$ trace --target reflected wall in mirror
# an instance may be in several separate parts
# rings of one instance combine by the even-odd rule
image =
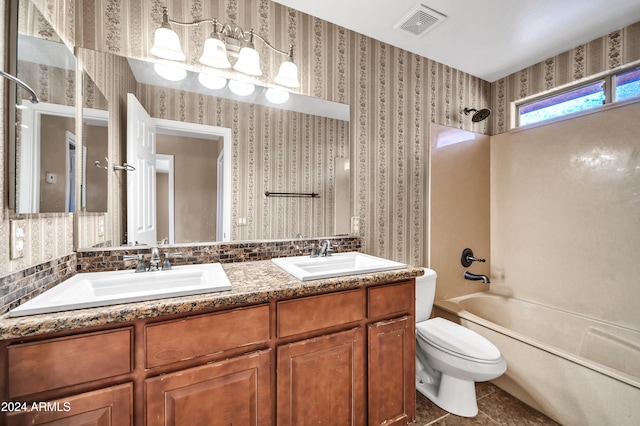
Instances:
[[[36,105],[28,101],[28,93],[18,90],[16,122],[16,133],[14,151],[16,155],[14,170],[15,182],[15,213],[73,212],[77,210],[76,193],[76,139],[75,112],[76,59],[38,9],[29,1],[20,1],[18,9],[17,66],[17,76],[35,90],[41,101]]]
[[[171,176],[167,171],[170,163],[165,160],[156,164],[156,188],[153,194],[163,210],[155,209],[153,223],[157,228],[154,239],[177,243],[188,243],[227,240],[251,240],[322,236],[349,233],[349,214],[336,214],[336,199],[349,200],[349,170],[348,166],[349,146],[349,121],[219,97],[214,91],[198,92],[176,88],[174,83],[164,85],[140,83],[148,80],[134,74],[128,62],[123,63],[123,58],[111,54],[80,49],[80,54],[102,58],[103,76],[97,78],[96,85],[120,89],[106,89],[111,117],[124,115],[126,109],[126,93],[134,93],[144,109],[158,125],[156,154],[173,156],[173,201],[169,202],[168,190],[162,189]],[[123,125],[133,121],[120,119],[119,123],[109,122],[110,133],[121,139],[112,141],[111,155],[121,154],[118,161],[133,165],[137,170],[114,175],[115,185],[109,187],[114,205],[126,206],[127,215],[117,218],[117,208],[114,212],[112,230],[121,229],[122,237],[115,231],[110,239],[115,245],[145,241],[141,237],[129,237],[131,226],[146,227],[131,223],[131,209],[140,197],[125,201],[140,168],[126,153],[128,143]],[[265,192],[314,192],[321,195],[317,198],[278,198],[265,196]],[[197,159],[205,173],[195,175],[196,165],[192,152],[197,144],[211,152],[207,160],[200,154]],[[332,111],[346,106],[329,102],[328,111]],[[221,151],[223,160],[218,164],[220,146],[229,147]],[[190,229],[197,222],[202,229]],[[317,98],[309,103],[325,102]],[[109,81],[117,77],[121,82]]]
[[[103,180],[94,187],[88,182],[86,190],[87,210],[79,212],[76,224],[76,248],[103,246],[118,246],[122,244],[124,233],[122,226],[126,224],[126,206],[121,197],[126,191],[127,178],[126,173],[112,170],[114,165],[121,165],[126,159],[126,93],[136,93],[136,81],[124,58],[103,52],[79,48],[75,50],[85,76],[83,80],[83,96],[86,107],[82,109],[84,122],[88,112],[102,111],[107,114],[107,143],[103,145],[93,140],[90,135],[86,135],[83,127],[83,141],[87,146],[87,169],[106,179],[106,209],[104,214],[90,213],[101,208],[91,209],[89,200],[99,197],[100,204],[104,203]],[[103,167],[108,169],[96,167],[96,160]],[[104,121],[100,121],[97,127],[104,125]]]
[[[184,243],[194,241],[209,241],[224,240],[224,236],[217,231],[223,231],[224,227],[218,220],[218,204],[222,205],[218,196],[220,191],[218,183],[223,167],[219,159],[223,151],[223,140],[215,135],[213,139],[166,134],[157,134],[157,201],[156,206],[158,229],[158,237],[171,243]]]
[[[83,84],[82,135],[82,152],[83,176],[81,189],[82,211],[87,212],[107,212],[108,176],[109,171],[107,162],[108,156],[108,103],[102,91],[98,88],[90,74],[85,69],[82,80]]]
[[[246,240],[284,238],[292,238],[297,235],[316,236],[336,234],[336,219],[348,222],[348,217],[335,215],[336,185],[336,157],[348,157],[348,122],[324,117],[153,85],[139,84],[139,101],[151,117],[162,122],[194,123],[193,127],[210,126],[208,133],[224,138],[224,128],[230,138],[222,151],[221,171],[212,156],[203,168],[210,179],[206,185],[201,185],[203,175],[191,176],[185,185],[190,185],[192,193],[200,186],[201,192],[193,194],[200,200],[206,200],[206,207],[202,205],[196,209],[196,203],[175,199],[175,230],[185,225],[178,222],[182,216],[188,222],[201,221],[209,231],[197,237],[176,238],[174,242],[198,242],[207,236],[213,240]],[[174,141],[176,157],[176,195],[180,177],[186,173],[176,152],[186,153],[195,146],[187,142],[189,126],[185,127],[186,134],[159,124],[157,131],[158,137],[167,132],[179,135]],[[266,192],[319,193],[320,197],[265,197]],[[163,147],[158,146],[157,152],[171,154],[165,140]],[[228,175],[229,185],[220,184],[217,176]],[[196,161],[182,163],[195,169]],[[127,201],[128,209],[139,199]],[[218,228],[227,222],[227,226],[220,233]],[[128,218],[140,217],[129,212]],[[127,157],[127,162],[133,164],[134,159]],[[225,207],[225,197],[231,204]],[[340,190],[348,191],[348,185]],[[158,235],[163,240],[166,235]]]
[[[228,150],[223,149],[222,174],[230,176],[221,186],[231,188],[221,196],[216,188],[198,196],[207,201],[215,215],[189,209],[189,201],[174,200],[174,221],[178,220],[177,209],[185,209],[191,221],[206,222],[209,228],[198,237],[180,237],[175,223],[175,241],[210,241],[214,233],[217,240],[223,227],[223,239],[242,240],[327,236],[349,232],[351,179],[348,160],[350,149],[348,105],[303,96],[305,103],[323,102],[326,114],[284,109],[252,99],[228,99],[220,91],[185,85],[195,79],[188,77],[180,83],[170,83],[155,76],[154,82],[143,79],[137,73],[134,60],[149,61],[154,32],[160,23],[163,3],[134,0],[131,7],[114,9],[110,0],[78,2],[76,35],[79,51],[89,52],[98,58],[100,65],[94,68],[103,75],[91,74],[97,86],[103,90],[109,103],[109,159],[116,164],[127,162],[127,93],[134,94],[153,119],[195,124],[226,129],[230,135],[221,143],[231,145]],[[261,28],[277,46],[296,45],[296,58],[312,54],[302,52],[316,21],[292,18],[292,12],[272,3],[260,5],[274,13],[253,13],[235,2],[184,2],[172,0],[166,4],[178,18],[215,16],[236,21],[245,28]],[[104,239],[98,238],[96,217],[81,214],[78,221],[78,248],[109,244],[116,245],[137,241],[128,235],[127,217],[134,202],[126,199],[136,172],[109,172],[109,190]],[[209,33],[199,28],[180,28],[180,33],[191,59],[182,64],[189,72],[204,71],[197,63],[198,51]],[[260,50],[264,76],[275,75],[282,58],[272,58],[263,46]],[[327,86],[335,89],[332,98],[344,102],[347,82],[343,73]],[[319,198],[287,198],[265,197],[264,192],[316,192]],[[309,64],[300,63],[302,86],[309,85]],[[343,120],[330,113],[347,108]],[[322,97],[324,90],[300,90]],[[167,236],[167,230],[155,234],[159,241]],[[254,83],[263,84],[272,79],[258,79]],[[207,185],[218,188],[219,180]],[[221,171],[212,164],[210,170]],[[186,148],[188,142],[177,142]]]

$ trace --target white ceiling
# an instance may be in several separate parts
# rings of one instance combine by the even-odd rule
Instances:
[[[273,0],[276,2],[373,38],[439,62],[491,82],[621,28],[640,21],[640,0],[324,0],[320,1],[302,0]],[[420,38],[394,27],[420,4],[424,5],[446,16],[444,20]]]

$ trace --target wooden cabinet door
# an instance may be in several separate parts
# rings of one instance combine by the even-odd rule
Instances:
[[[415,419],[415,328],[413,315],[386,321],[382,321],[368,325],[368,399],[369,425],[405,425]]]
[[[365,425],[365,384],[364,331],[359,327],[354,329],[297,342],[277,347],[277,424],[281,426],[290,425],[294,426],[315,425]]]
[[[132,425],[132,401],[133,385],[129,383],[63,398],[56,401],[28,404],[33,410],[9,413],[6,420],[6,426],[38,425],[57,426],[121,426]]]
[[[146,408],[146,425],[194,426],[241,425],[272,425],[270,366],[271,350],[266,350],[237,357],[148,379],[145,382]]]

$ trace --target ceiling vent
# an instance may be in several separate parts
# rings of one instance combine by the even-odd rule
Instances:
[[[438,12],[423,5],[419,5],[401,20],[394,28],[403,30],[411,34],[416,37],[420,37],[422,36],[434,28],[446,19],[446,16]]]

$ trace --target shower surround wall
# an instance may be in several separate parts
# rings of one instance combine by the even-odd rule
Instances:
[[[640,330],[640,318],[637,314],[637,302],[640,298],[635,259],[628,254],[640,252],[640,238],[637,231],[640,227],[640,169],[638,144],[640,105],[632,104],[553,123],[507,133],[513,120],[511,103],[545,93],[640,61],[640,21],[553,57],[492,83],[493,128],[496,135],[491,137],[491,244],[492,290]]]
[[[492,291],[577,313],[640,331],[638,304],[640,297],[637,269],[640,244],[640,149],[638,142],[640,131],[640,101],[570,119],[491,137],[491,243]]]

